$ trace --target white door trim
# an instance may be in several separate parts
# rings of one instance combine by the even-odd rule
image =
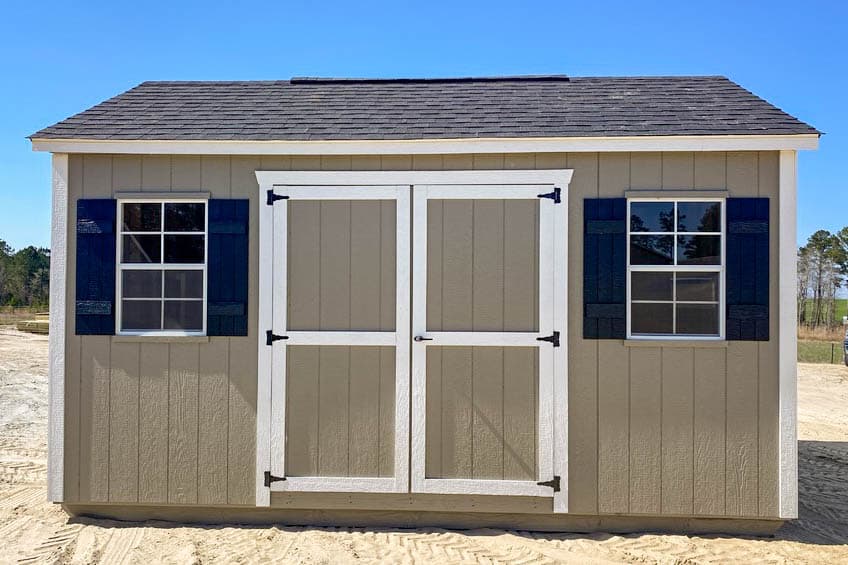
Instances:
[[[266,196],[267,191],[286,197],[266,206],[267,198],[262,198],[260,217],[259,380],[257,416],[257,443],[256,494],[257,506],[270,506],[270,491],[350,492],[408,492],[409,390],[409,293],[410,187],[406,185],[370,187],[356,186],[276,186],[260,185],[261,195]],[[289,345],[394,346],[396,358],[394,476],[387,478],[359,477],[289,477],[265,487],[265,471],[277,477],[285,477],[285,427],[286,353]],[[288,202],[296,199],[319,200],[375,200],[390,199],[396,201],[396,332],[302,331],[287,331],[287,236]],[[270,347],[266,343],[265,332],[270,329],[277,335],[285,335],[287,339],[273,341]],[[273,241],[272,245],[262,245],[267,241]]]
[[[539,332],[427,332],[426,327],[427,231],[427,200],[432,199],[458,199],[481,198],[508,199],[534,199],[559,187],[561,200],[568,185],[559,183],[541,184],[529,183],[523,186],[490,184],[491,178],[484,178],[487,186],[454,184],[449,186],[415,185],[413,192],[413,292],[412,335],[427,339],[415,341],[412,348],[412,491],[417,492],[443,494],[491,494],[553,497],[556,511],[567,511],[567,477],[560,473],[560,491],[555,493],[550,486],[541,486],[536,482],[549,480],[565,466],[567,455],[555,441],[554,429],[557,424],[563,427],[556,437],[564,442],[568,431],[564,428],[567,417],[554,411],[567,405],[566,363],[559,351],[567,340],[564,312],[557,317],[555,295],[567,296],[565,269],[567,244],[566,215],[567,203],[555,204],[553,199],[540,198],[539,255]],[[426,476],[426,350],[427,345],[531,346],[539,348],[538,481],[455,479],[433,479]],[[560,331],[560,348],[537,338],[552,334],[554,330]],[[563,394],[563,401],[555,400],[557,394]],[[561,239],[565,244],[555,245],[556,239]],[[558,320],[562,325],[554,326]]]

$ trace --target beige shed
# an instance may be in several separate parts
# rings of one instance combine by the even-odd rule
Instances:
[[[116,517],[296,524],[486,526],[549,530],[771,531],[797,514],[795,279],[796,151],[817,148],[819,132],[722,77],[606,77],[530,76],[456,79],[319,79],[231,82],[147,82],[31,136],[33,148],[53,153],[53,223],[51,265],[49,497],[70,513]]]

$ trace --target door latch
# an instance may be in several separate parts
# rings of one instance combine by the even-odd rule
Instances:
[[[414,341],[417,342],[425,341],[429,341],[433,340],[433,338],[421,336],[419,335],[413,338]]]

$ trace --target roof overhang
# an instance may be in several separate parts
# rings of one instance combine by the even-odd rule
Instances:
[[[301,140],[272,141],[144,140],[31,139],[34,150],[58,153],[153,154],[299,155],[366,155],[371,154],[392,155],[496,153],[621,152],[660,151],[741,151],[814,150],[818,148],[819,134],[774,135],[755,134],[748,135],[636,136],[537,138],[473,138],[451,139],[305,141]]]

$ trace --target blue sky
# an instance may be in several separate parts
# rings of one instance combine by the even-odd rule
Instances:
[[[826,133],[817,152],[802,152],[799,167],[799,240],[819,228],[835,230],[848,224],[848,203],[843,162],[848,154],[848,3],[839,1],[699,2],[498,1],[354,2],[178,2],[80,2],[15,2],[4,5],[0,34],[0,235],[14,247],[49,244],[50,156],[32,152],[25,136],[146,80],[189,79],[284,79],[293,76],[449,76],[560,73],[575,75],[723,74]]]

